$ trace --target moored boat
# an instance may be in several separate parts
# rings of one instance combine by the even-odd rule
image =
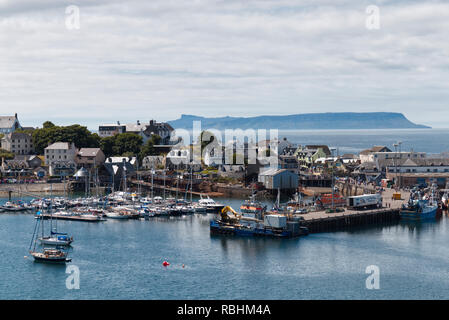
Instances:
[[[438,204],[435,200],[435,191],[436,190],[432,189],[432,194],[429,198],[429,195],[421,196],[421,191],[414,189],[411,192],[409,200],[407,204],[402,206],[400,213],[401,219],[412,221],[434,220],[437,214]]]
[[[62,263],[71,262],[71,259],[68,258],[68,253],[58,248],[54,249],[55,248],[44,248],[42,252],[32,251],[30,251],[30,253],[36,261],[41,262],[58,263]]]

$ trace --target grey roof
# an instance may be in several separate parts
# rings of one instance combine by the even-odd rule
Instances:
[[[259,173],[259,175],[264,176],[273,176],[279,174],[283,172],[291,172],[286,169],[271,168],[263,171]]]
[[[11,139],[31,139],[31,135],[27,134],[28,133],[17,132],[13,132],[7,135],[6,136]]]
[[[94,157],[102,150],[99,148],[81,148],[78,153],[79,156],[86,157]]]
[[[145,131],[148,125],[149,124],[126,124],[126,132],[138,132]]]
[[[14,116],[0,116],[0,128],[12,128],[16,119],[16,117]]]
[[[70,143],[66,142],[56,142],[50,145],[46,148],[44,149],[70,149]]]

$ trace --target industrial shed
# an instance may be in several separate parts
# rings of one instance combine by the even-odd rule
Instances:
[[[258,181],[263,184],[266,189],[296,189],[298,186],[298,176],[297,174],[285,169],[268,169],[268,170],[261,172],[258,177]]]

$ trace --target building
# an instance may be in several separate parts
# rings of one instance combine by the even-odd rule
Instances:
[[[439,159],[421,159],[408,159],[396,160],[400,163],[392,163],[391,160],[386,169],[386,178],[397,182],[401,187],[408,186],[412,186],[425,183],[429,185],[433,182],[437,183],[439,187],[445,187],[447,182],[449,182],[449,159],[445,158]]]
[[[165,157],[163,156],[147,156],[143,158],[142,163],[142,168],[146,170],[154,170],[158,169],[165,168]]]
[[[18,129],[22,129],[22,128],[18,120],[17,113],[13,116],[0,116],[0,133],[6,134],[11,133]]]
[[[81,148],[78,152],[76,156],[75,160],[78,166],[78,167],[91,168],[95,166],[103,165],[105,161],[105,156],[101,149],[99,148]]]
[[[295,150],[294,155],[297,159],[298,163],[300,169],[306,170],[312,168],[315,164],[317,160],[323,158],[327,158],[331,156],[331,153],[329,147],[325,145],[307,145],[305,146],[300,146]]]
[[[108,124],[100,125],[99,128],[99,136],[102,137],[107,137],[114,136],[114,135],[126,132],[126,125],[121,125],[119,121],[117,121],[117,124]]]
[[[66,176],[73,175],[76,170],[76,161],[77,149],[73,143],[65,142],[57,142],[50,145],[46,148],[44,153],[46,165],[49,167],[49,174],[52,176]]]
[[[15,154],[25,155],[32,154],[34,150],[31,135],[24,133],[16,132],[12,132],[5,135],[1,140],[1,148]]]
[[[153,134],[155,134],[161,137],[161,144],[166,145],[170,144],[170,140],[171,134],[174,130],[168,123],[159,122],[159,123],[154,120],[150,120],[149,123],[142,123],[137,119],[136,123],[126,124],[121,124],[118,120],[116,124],[105,124],[99,126],[99,137],[108,137],[113,136],[117,134],[124,133],[132,133],[140,135],[142,138],[144,143],[150,139]]]
[[[174,130],[170,124],[161,122],[159,123],[154,120],[150,120],[149,125],[147,125],[145,131],[144,129],[144,134],[149,138],[154,134],[155,134],[161,137],[161,141],[160,144],[165,145],[166,145],[170,144],[170,141],[171,135]]]
[[[280,169],[272,168],[259,173],[258,182],[262,183],[266,189],[272,190],[279,189],[296,189],[298,186],[298,175],[288,170],[284,169]]]
[[[388,153],[392,152],[388,147],[384,146],[373,146],[372,148],[363,150],[359,153],[359,157],[361,161],[361,163],[370,162],[374,161],[374,154],[377,153],[381,152],[382,153]]]
[[[33,174],[33,170],[41,166],[42,162],[38,156],[32,155],[16,155],[14,159],[8,160],[2,160],[0,170],[4,176],[15,176],[13,177],[27,176]]]
[[[138,165],[137,158],[135,157],[110,157],[105,160],[104,166],[109,174],[111,178],[110,184],[114,186],[114,190],[121,189],[121,188],[126,189],[126,184],[125,177],[128,178],[133,175],[134,175],[137,169]]]

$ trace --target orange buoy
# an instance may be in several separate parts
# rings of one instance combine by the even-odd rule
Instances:
[[[163,264],[164,267],[166,267],[170,265],[171,264],[166,261],[164,261]]]

